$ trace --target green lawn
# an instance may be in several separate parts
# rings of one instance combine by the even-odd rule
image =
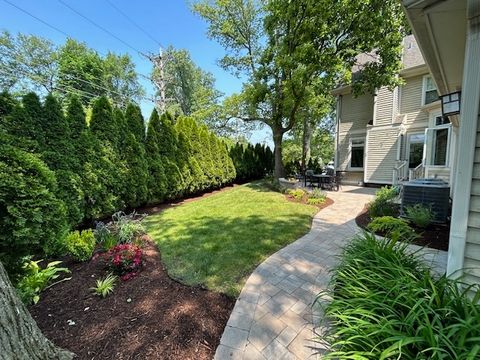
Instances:
[[[313,215],[317,212],[317,207],[290,202],[282,194],[271,191],[260,182],[253,182],[193,202],[187,203],[147,217],[145,221],[149,234],[160,247],[162,259],[171,277],[189,285],[200,284],[212,290],[235,296],[238,295],[247,277],[259,263],[281,248],[294,241],[309,231]]]

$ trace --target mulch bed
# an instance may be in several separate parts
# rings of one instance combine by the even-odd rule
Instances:
[[[100,258],[84,263],[75,263],[67,260],[62,265],[69,267],[72,271],[72,280],[62,282],[43,292],[39,303],[30,307],[30,311],[44,334],[56,344],[77,354],[79,359],[212,359],[236,299],[197,287],[185,286],[171,279],[167,274],[161,262],[160,255],[155,245],[148,241],[144,248],[145,267],[136,277],[125,282],[118,281],[113,293],[104,299],[94,295],[90,289],[99,277],[103,278],[106,273]],[[76,325],[69,325],[68,320],[74,321]]]
[[[416,233],[420,235],[420,237],[412,242],[414,244],[440,250],[448,251],[450,227],[448,223],[447,225],[441,224],[434,224],[425,229],[419,229],[414,227]],[[365,230],[371,221],[366,206],[359,215],[355,219],[357,225]],[[386,234],[378,233],[375,235],[383,236]]]
[[[332,199],[327,197],[324,203],[319,205],[311,205],[317,207],[319,211],[333,204],[334,202]],[[306,197],[301,200],[298,200],[293,197],[294,196],[289,195],[285,195],[286,199],[292,202],[306,204],[304,205],[308,205],[307,203],[307,199]]]

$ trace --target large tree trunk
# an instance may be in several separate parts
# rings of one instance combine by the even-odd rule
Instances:
[[[302,158],[301,167],[303,171],[303,172],[307,169],[307,165],[309,160],[311,156],[311,142],[313,131],[313,127],[306,115],[303,121],[303,135]]]
[[[278,129],[272,129],[273,134],[274,148],[274,161],[275,159],[274,165],[275,163],[274,170],[274,177],[277,179],[284,177],[285,177],[285,171],[283,163],[282,152],[283,133],[282,130]]]
[[[45,360],[49,359],[62,360],[69,360],[73,358],[74,354],[65,350],[58,348],[54,344],[44,337],[37,325],[24,305],[18,297],[14,288],[12,285],[2,264],[0,263],[0,358],[3,360],[18,360],[22,359],[37,360]]]

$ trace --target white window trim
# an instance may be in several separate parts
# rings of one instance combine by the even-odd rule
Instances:
[[[425,165],[426,167],[434,169],[437,168],[449,168],[450,166],[450,153],[452,130],[452,125],[450,124],[444,124],[446,125],[441,125],[430,128],[427,128],[425,132],[426,140],[428,137],[427,131],[435,131],[443,129],[447,129],[448,131],[447,137],[448,141],[447,140],[446,158],[445,165],[437,165],[429,164]],[[430,144],[432,148],[430,151],[429,156],[428,162],[430,163],[433,161],[432,157],[434,154],[432,153],[433,149],[433,144]]]
[[[429,75],[425,75],[423,76],[422,85],[422,93],[421,106],[428,106],[435,103],[436,102],[434,102],[427,104],[425,102],[426,98],[426,94],[427,90],[426,87],[427,83],[427,79],[429,79],[429,78],[433,81],[434,81],[432,77]],[[438,93],[437,87],[436,89],[436,84],[434,82],[435,86],[435,89]],[[430,91],[434,89],[431,89],[427,91]]]
[[[366,138],[362,137],[354,137],[349,139],[349,143],[348,160],[348,167],[347,165],[348,170],[357,171],[363,171],[365,166],[366,143]],[[363,145],[364,153],[363,162],[364,166],[362,167],[353,167],[351,166],[352,154],[352,142],[356,140],[360,140],[363,141]],[[361,147],[359,146],[353,146],[356,147]]]
[[[429,123],[429,127],[425,129],[425,145],[424,156],[428,155],[428,160],[426,157],[424,161],[424,166],[428,168],[435,169],[435,168],[440,169],[449,168],[451,164],[451,154],[450,154],[452,143],[452,125],[451,123],[439,125],[436,125],[436,118],[442,115],[440,111],[437,110],[430,113]],[[433,144],[430,144],[432,148],[427,150],[428,131],[435,131],[441,129],[448,129],[448,136],[446,159],[445,165],[438,165],[426,164],[432,162],[434,154],[432,153],[433,149]]]

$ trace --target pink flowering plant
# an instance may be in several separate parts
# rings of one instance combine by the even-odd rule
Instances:
[[[139,246],[132,244],[118,244],[109,250],[105,255],[107,266],[111,271],[120,276],[123,281],[126,281],[137,275],[143,265],[142,258],[142,251]]]

